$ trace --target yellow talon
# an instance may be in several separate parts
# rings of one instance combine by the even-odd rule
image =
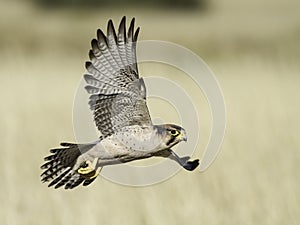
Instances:
[[[83,174],[87,174],[93,171],[95,169],[93,168],[92,167],[92,163],[88,160],[84,162],[88,165],[87,166],[79,168],[78,171],[78,173]]]
[[[87,178],[92,179],[98,176],[102,168],[100,167],[97,168],[97,170],[95,170],[98,160],[98,158],[95,158],[92,162],[88,160],[87,160],[84,162],[88,165],[87,166],[79,168],[77,171],[77,172]]]
[[[102,169],[102,167],[98,167],[94,174],[90,177],[88,178],[92,179],[98,176]]]
[[[82,168],[78,169],[78,173],[83,174],[81,175],[87,174],[93,171],[95,171],[89,167],[86,168]]]

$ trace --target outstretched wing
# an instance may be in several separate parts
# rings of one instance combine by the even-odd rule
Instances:
[[[89,105],[94,114],[94,119],[98,129],[104,137],[111,135],[123,127],[133,125],[148,125],[152,124],[148,109],[146,103],[146,88],[143,79],[139,78],[136,57],[136,45],[139,28],[134,32],[134,25],[135,19],[133,18],[127,33],[125,27],[126,17],[123,17],[119,26],[117,35],[111,20],[109,20],[107,28],[107,37],[101,30],[97,30],[97,39],[93,39],[91,43],[92,48],[89,53],[90,62],[86,62],[86,68],[89,73],[84,75],[84,79],[88,85],[85,87],[90,96]]]

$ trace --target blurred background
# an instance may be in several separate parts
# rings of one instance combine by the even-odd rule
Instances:
[[[300,109],[299,97],[300,77],[300,2],[295,0],[268,0],[264,1],[212,0],[141,1],[75,0],[13,0],[7,1],[1,0],[0,5],[0,81],[1,114],[0,121],[1,149],[0,224],[56,224],[232,224],[300,224],[300,181],[299,177],[300,165],[299,139]],[[175,176],[160,184],[142,188],[135,188],[118,185],[100,177],[95,183],[87,188],[80,187],[71,191],[49,189],[40,182],[40,166],[49,149],[56,146],[62,141],[74,141],[72,126],[72,106],[75,91],[82,74],[90,45],[90,40],[95,37],[97,28],[105,28],[110,17],[117,25],[124,14],[129,19],[134,16],[141,29],[139,40],[155,39],[174,42],[187,47],[203,58],[213,70],[223,90],[227,108],[227,128],[221,152],[214,164],[204,173],[181,171]],[[204,100],[199,106],[203,113],[200,119],[203,129],[198,149],[192,157],[201,157],[209,134],[209,112]],[[142,75],[151,74],[151,67],[140,68]],[[151,103],[150,112],[161,112],[155,103]],[[160,71],[160,67],[152,67],[153,70]]]

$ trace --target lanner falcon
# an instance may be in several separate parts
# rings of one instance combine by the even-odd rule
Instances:
[[[50,182],[48,186],[53,186],[57,188],[64,186],[65,189],[71,189],[82,183],[85,186],[93,182],[99,174],[103,166],[124,163],[154,156],[163,157],[168,157],[178,163],[187,170],[192,171],[199,165],[199,160],[188,161],[189,157],[180,157],[170,149],[179,142],[187,140],[186,132],[182,127],[171,124],[156,125],[152,124],[146,102],[146,88],[143,79],[139,77],[136,58],[136,46],[139,30],[134,28],[135,19],[133,17],[127,32],[125,27],[126,17],[123,16],[116,34],[112,20],[109,19],[106,36],[101,29],[97,29],[97,39],[92,39],[91,44],[92,49],[88,52],[90,60],[85,65],[87,72],[84,77],[87,84],[85,88],[90,95],[89,102],[90,108],[93,112],[95,122],[97,127],[101,134],[100,138],[95,142],[84,144],[60,143],[62,147],[49,150],[52,154],[44,158],[45,162],[40,168],[44,170],[40,178],[44,182]]]

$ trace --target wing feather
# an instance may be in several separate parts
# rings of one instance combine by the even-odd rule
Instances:
[[[109,47],[109,50],[112,56],[119,66],[119,69],[124,68],[125,64],[123,64],[122,60],[119,53],[117,42],[117,36],[113,24],[112,20],[109,20],[107,28],[107,39]]]
[[[131,20],[128,31],[126,33],[126,17],[123,17],[118,28],[118,33],[116,33],[112,20],[108,21],[106,37],[102,30],[97,30],[97,39],[93,39],[91,43],[92,48],[89,53],[90,62],[86,62],[85,66],[88,72],[84,77],[87,84],[85,88],[90,95],[89,105],[94,114],[94,118],[96,125],[103,137],[108,136],[112,134],[119,129],[125,126],[137,125],[148,125],[152,124],[148,109],[146,102],[146,88],[143,79],[139,77],[136,59],[136,44],[140,28],[134,29],[135,18]]]
[[[110,68],[110,72],[114,74],[115,73],[116,73],[120,70],[122,65],[116,61],[109,49],[110,47],[108,44],[106,36],[103,34],[102,30],[98,29],[97,33],[98,43],[100,49],[107,63],[109,64]]]
[[[124,16],[121,21],[118,29],[117,42],[119,54],[123,63],[125,66],[129,65],[126,54],[126,27],[125,25],[126,21],[126,17]]]
[[[136,58],[136,44],[140,28],[134,29],[135,19],[131,20],[128,31],[126,31],[126,17],[123,17],[118,28],[118,33],[116,33],[112,20],[108,21],[106,37],[102,30],[97,30],[97,39],[93,39],[91,43],[92,48],[89,53],[90,62],[86,62],[86,67],[88,74],[83,75],[87,85],[85,88],[90,95],[89,105],[94,114],[94,118],[96,125],[103,137],[111,135],[119,129],[125,126],[137,125],[148,125],[152,124],[148,109],[146,103],[146,89],[143,79],[139,77]]]
[[[135,57],[135,51],[133,42],[133,38],[134,26],[135,19],[133,18],[131,22],[129,27],[127,36],[128,36],[126,47],[126,56],[128,60],[129,66],[130,64],[133,68],[136,74],[137,74],[137,71],[135,61],[136,61]],[[133,52],[134,54],[132,54]]]

